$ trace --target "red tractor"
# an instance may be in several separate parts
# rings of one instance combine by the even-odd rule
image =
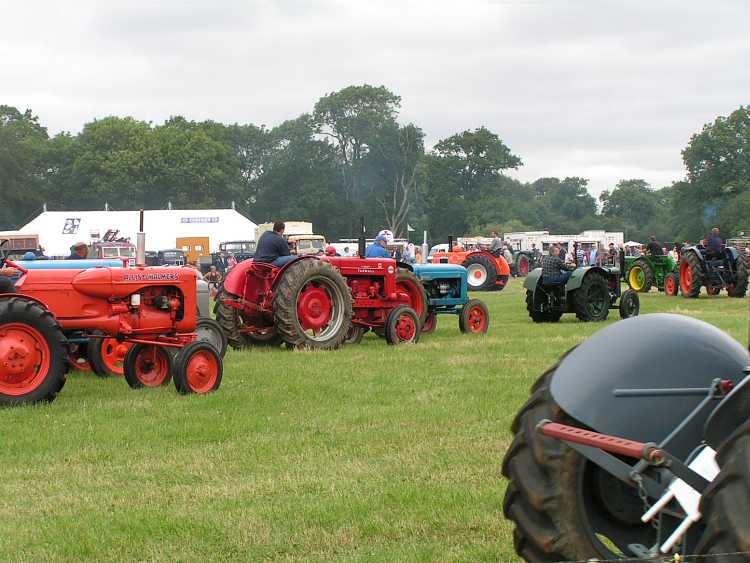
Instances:
[[[154,387],[167,383],[174,373],[174,383],[180,393],[205,393],[219,388],[222,375],[222,362],[220,354],[213,345],[196,339],[196,273],[187,268],[136,268],[102,267],[87,269],[28,270],[8,260],[5,266],[15,268],[22,274],[15,284],[15,292],[0,295],[0,404],[18,404],[53,400],[64,385],[69,351],[66,333],[84,331],[99,337],[116,338],[118,343],[131,345],[124,358],[123,370],[130,387]],[[178,350],[175,356],[167,350]]]
[[[381,333],[392,344],[417,341],[428,310],[427,298],[421,283],[408,268],[402,268],[394,259],[368,259],[344,257],[323,257],[305,256],[297,259],[280,268],[247,260],[240,263],[227,274],[217,300],[215,311],[217,319],[226,333],[230,345],[238,349],[250,344],[276,344],[283,342],[289,347],[301,347],[317,349],[334,349],[346,342],[355,344],[369,328]]]
[[[505,287],[510,277],[510,267],[504,257],[491,254],[489,250],[479,247],[471,249],[465,248],[459,244],[453,244],[453,237],[448,237],[448,251],[439,250],[430,255],[429,260],[434,264],[456,264],[466,268],[468,275],[467,282],[469,286],[469,291],[500,291]]]

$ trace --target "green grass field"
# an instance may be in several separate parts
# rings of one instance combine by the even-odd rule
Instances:
[[[441,317],[437,332],[415,346],[393,347],[369,333],[360,345],[326,353],[255,349],[227,354],[223,384],[217,393],[205,396],[180,397],[171,385],[158,390],[131,391],[122,379],[101,380],[88,373],[74,372],[56,402],[50,405],[0,411],[3,436],[0,452],[0,557],[4,560],[286,560],[514,560],[510,526],[502,517],[501,504],[504,487],[499,465],[510,438],[509,425],[535,378],[565,351],[605,325],[579,323],[572,314],[556,325],[533,325],[526,315],[520,281],[500,293],[479,295],[489,304],[492,319],[488,337],[462,337],[454,317]],[[749,301],[702,295],[698,301],[653,294],[642,297],[641,313],[672,312],[694,316],[715,324],[746,345]]]

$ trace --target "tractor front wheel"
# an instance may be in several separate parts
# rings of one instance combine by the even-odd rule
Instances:
[[[741,298],[746,295],[748,284],[748,275],[747,264],[745,260],[742,256],[739,256],[736,261],[735,274],[735,282],[727,286],[727,292],[730,297]]]
[[[679,293],[679,276],[673,272],[666,275],[664,282],[664,287],[665,295],[670,296],[677,296]]]
[[[7,299],[0,299],[0,405],[17,405],[44,401],[49,402],[53,401],[65,383],[67,352],[65,346],[65,338],[59,325],[51,313],[34,301],[19,297],[12,297]]]
[[[90,338],[88,345],[88,357],[93,370],[98,377],[124,376],[124,359],[132,344],[125,342],[121,342],[114,338]],[[98,331],[94,334],[103,335],[104,333]]]
[[[129,386],[134,389],[145,387],[156,387],[167,384],[172,376],[173,357],[164,347],[152,344],[143,344],[139,343],[133,345],[126,354],[124,361],[124,376]]]
[[[470,299],[462,308],[459,315],[459,328],[462,333],[469,334],[486,334],[489,327],[489,312],[485,304],[480,299]]]
[[[467,270],[467,281],[469,290],[474,291],[490,290],[494,289],[496,283],[497,273],[495,265],[488,257],[481,254],[472,254],[466,258],[462,264]]]
[[[572,296],[574,309],[576,313],[577,318],[585,322],[595,322],[607,320],[610,302],[608,285],[606,279],[600,274],[594,271],[590,271],[585,275],[580,287],[573,292]]]
[[[639,315],[640,307],[640,303],[638,294],[635,290],[627,289],[621,296],[619,306],[619,313],[621,318],[625,319]]]
[[[699,259],[695,253],[691,251],[682,255],[679,267],[680,288],[683,297],[690,298],[697,298],[700,293],[700,289],[704,281],[704,277]]]
[[[555,367],[540,377],[532,388],[532,395],[516,416],[511,427],[514,438],[503,460],[502,473],[508,480],[503,505],[504,516],[515,524],[514,545],[516,552],[526,561],[540,562],[618,559],[633,555],[627,547],[633,544],[652,546],[657,538],[653,527],[640,521],[644,505],[635,490],[589,461],[562,441],[547,437],[537,432],[537,424],[544,419],[565,424],[578,424],[564,412],[551,395],[549,388]]]
[[[204,317],[202,317],[197,320],[196,328],[197,340],[207,342],[212,345],[219,353],[223,359],[227,349],[228,341],[223,330],[216,320]]]
[[[348,345],[355,345],[361,343],[364,336],[368,329],[362,326],[353,324],[350,327],[345,340],[344,343]]]
[[[654,273],[652,268],[648,261],[643,259],[638,259],[633,264],[628,274],[628,284],[631,289],[639,292],[648,293],[651,289],[654,282]]]
[[[422,325],[421,334],[427,334],[431,333],[435,331],[438,323],[438,317],[435,311],[430,311]]]
[[[418,316],[414,310],[409,307],[403,305],[399,305],[390,312],[386,321],[385,327],[385,336],[388,344],[395,345],[405,343],[417,343],[419,339],[421,330],[421,325]]]
[[[222,360],[216,348],[207,341],[196,340],[183,347],[177,354],[174,372],[174,383],[177,390],[180,394],[190,394],[194,393],[203,394],[217,390],[221,383],[223,371]]]

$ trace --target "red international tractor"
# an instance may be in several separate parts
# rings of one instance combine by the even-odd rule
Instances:
[[[215,314],[226,334],[230,345],[238,349],[250,344],[277,344],[283,341],[287,346],[320,349],[334,349],[345,343],[356,343],[369,328],[382,333],[390,344],[417,341],[428,310],[427,298],[421,283],[408,268],[400,267],[394,259],[368,259],[345,257],[323,257],[305,256],[297,259],[280,268],[247,260],[237,265],[227,274],[217,300]]]
[[[445,263],[464,266],[468,272],[468,285],[470,291],[479,291],[502,290],[506,285],[511,274],[511,268],[503,256],[496,256],[483,249],[465,249],[461,246],[453,244],[452,238],[449,239],[447,252],[439,251],[431,255],[432,263]]]
[[[15,292],[0,295],[0,404],[9,405],[53,400],[65,383],[69,352],[66,333],[84,331],[97,337],[115,338],[118,343],[131,345],[124,358],[123,370],[130,387],[154,387],[167,383],[173,375],[176,388],[182,393],[205,393],[219,388],[222,375],[222,362],[220,354],[213,345],[196,339],[196,273],[187,268],[133,268],[103,267],[87,269],[28,270],[8,260],[6,267],[16,268],[22,274],[15,284]],[[174,355],[167,350],[178,350]]]

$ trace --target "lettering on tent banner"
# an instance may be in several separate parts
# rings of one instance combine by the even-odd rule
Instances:
[[[219,217],[181,217],[181,223],[219,223]]]

